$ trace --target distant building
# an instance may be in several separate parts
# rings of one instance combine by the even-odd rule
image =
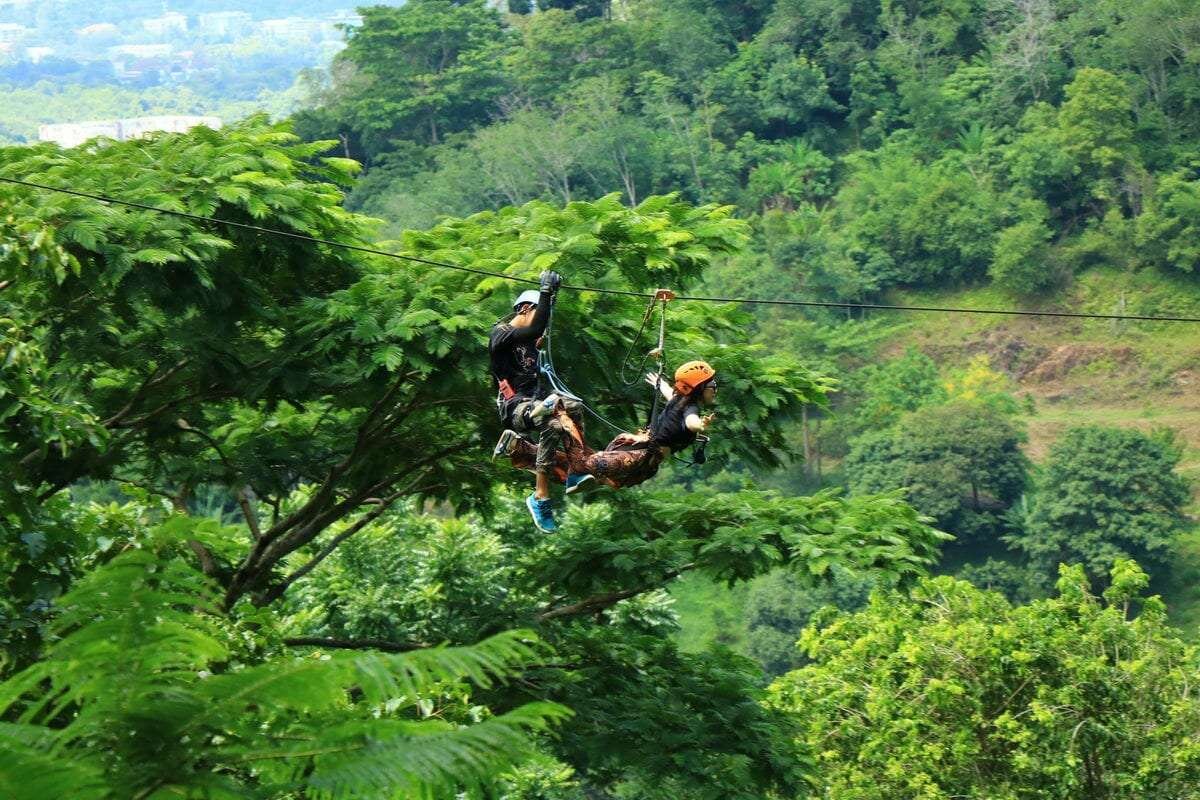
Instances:
[[[120,141],[138,138],[157,132],[181,133],[199,125],[219,130],[223,124],[219,118],[211,116],[150,116],[117,120],[39,125],[38,137],[40,141],[52,141],[64,147],[74,147],[90,139],[101,136]]]
[[[120,45],[108,48],[108,54],[111,59],[123,58],[145,59],[156,58],[164,58],[170,56],[173,50],[173,46],[165,43],[157,43],[153,44],[134,44]]]
[[[74,147],[94,137],[103,136],[114,139],[119,138],[120,130],[118,121],[91,121],[79,123],[40,125],[39,130],[39,140],[55,142],[65,147]]]
[[[25,48],[25,57],[34,64],[38,63],[55,53],[55,49],[50,47],[42,46],[34,46]]]
[[[27,36],[31,31],[25,26],[13,23],[0,23],[0,43],[13,43],[19,41]]]
[[[288,39],[294,39],[311,38],[314,34],[325,33],[327,23],[320,20],[295,17],[265,20],[260,23],[260,29],[264,35],[275,38]]]
[[[82,37],[111,36],[116,35],[120,32],[118,28],[115,24],[107,23],[98,23],[81,28],[76,31],[77,36]]]
[[[220,37],[238,36],[246,33],[251,30],[253,23],[252,17],[249,13],[238,11],[226,11],[200,14],[198,18],[198,29],[201,34]]]
[[[176,33],[186,33],[188,28],[187,17],[179,12],[169,12],[157,18],[146,19],[142,21],[143,28],[152,35],[161,37]]]
[[[181,133],[198,126],[220,129],[223,122],[217,117],[213,116],[152,116],[118,120],[120,128],[120,140],[140,138],[148,134],[158,132]]]

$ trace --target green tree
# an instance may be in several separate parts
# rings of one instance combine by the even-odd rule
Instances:
[[[617,78],[633,67],[637,60],[637,50],[633,31],[628,26],[599,19],[576,21],[572,14],[560,9],[549,9],[519,21],[516,27],[520,42],[505,54],[503,64],[518,93],[527,101],[545,107],[579,82],[592,78]]]
[[[756,42],[741,47],[735,59],[727,63],[712,79],[714,96],[743,127],[768,138],[781,138],[809,131],[825,123],[825,118],[842,109],[829,95],[825,76],[821,68],[803,56],[797,56],[788,46],[780,44],[765,45]]]
[[[892,426],[906,413],[928,405],[940,404],[949,399],[936,364],[932,359],[915,348],[909,348],[901,357],[866,366],[855,373],[849,383],[849,390],[855,400],[854,413],[856,429],[880,429]]]
[[[1103,575],[1117,559],[1134,558],[1146,564],[1153,574],[1169,565],[1171,542],[1186,524],[1181,510],[1190,497],[1188,480],[1174,472],[1182,455],[1169,436],[1147,435],[1139,431],[1088,426],[1072,429],[1056,442],[1039,477],[1022,530],[1007,537],[1010,544],[1024,552],[1044,577],[1058,562],[1082,562],[1092,575]]]
[[[649,197],[631,209],[613,196],[559,207],[538,202],[442,223],[384,246],[418,258],[466,265],[498,275],[439,269],[335,246],[5,185],[0,195],[12,215],[0,220],[0,317],[5,318],[4,370],[24,377],[4,384],[0,466],[12,479],[0,493],[0,538],[21,592],[34,585],[23,568],[49,573],[23,535],[75,522],[61,511],[69,485],[109,480],[163,501],[157,514],[185,514],[193,497],[222,497],[237,522],[212,536],[181,515],[181,537],[162,570],[202,572],[211,591],[170,596],[168,607],[200,607],[218,623],[234,626],[247,653],[235,661],[211,650],[180,677],[147,664],[152,726],[174,711],[159,698],[200,669],[238,679],[238,664],[265,676],[281,649],[424,651],[442,642],[471,647],[506,630],[534,627],[555,652],[537,668],[522,659],[517,690],[470,688],[456,694],[463,719],[553,697],[598,724],[568,730],[553,751],[592,785],[649,796],[744,796],[797,789],[802,779],[783,716],[760,708],[755,665],[725,654],[682,656],[669,641],[658,590],[689,569],[726,581],[747,580],[783,564],[816,583],[837,567],[868,573],[884,584],[909,583],[934,562],[942,538],[895,498],[785,497],[762,491],[634,490],[565,514],[562,534],[547,540],[532,531],[516,497],[495,493],[495,484],[519,477],[487,459],[497,426],[487,389],[481,333],[510,308],[513,283],[554,267],[573,285],[620,290],[609,294],[565,289],[559,299],[555,349],[563,376],[607,417],[632,428],[643,416],[646,392],[623,386],[614,369],[637,330],[646,289],[695,285],[714,258],[743,247],[747,234],[730,207],[692,206],[673,197]],[[357,165],[320,156],[331,143],[299,144],[288,128],[259,119],[238,126],[67,150],[49,146],[0,152],[0,173],[352,245],[369,241],[371,223],[344,210],[340,188]],[[825,398],[833,383],[785,354],[745,342],[749,316],[734,306],[678,304],[667,343],[675,358],[706,357],[722,372],[722,390],[738,399],[711,456],[765,470],[782,464],[787,452],[786,424]],[[365,619],[363,602],[330,597],[325,619],[288,607],[300,622],[281,642],[274,639],[282,603],[356,536],[392,522],[404,502],[475,514],[499,537],[456,550],[435,527],[411,527],[414,593],[391,607],[406,617]],[[345,697],[356,677],[339,665],[377,662],[337,658],[335,687],[301,710],[337,708],[348,729],[372,736],[364,717],[384,696]],[[42,727],[66,727],[87,696],[70,689]],[[478,751],[482,774],[512,763],[503,740]],[[67,562],[63,586],[92,568],[87,552]],[[229,712],[258,732],[259,709],[242,705]],[[63,664],[43,657],[28,675],[48,675]],[[173,651],[154,629],[152,650],[169,660]],[[322,774],[322,763],[293,762],[304,776]],[[180,763],[201,764],[188,740]],[[320,715],[303,721],[325,741]],[[169,615],[139,606],[140,620]],[[466,576],[489,557],[496,568]],[[133,751],[114,764],[140,764]],[[398,707],[413,709],[415,690]]]
[[[761,665],[768,676],[778,676],[801,665],[804,659],[796,644],[801,631],[807,627],[815,614],[823,608],[830,607],[849,612],[859,610],[865,603],[871,590],[870,580],[843,574],[838,575],[832,583],[814,588],[798,581],[795,575],[786,571],[776,571],[763,576],[752,583],[746,600],[747,650]]]
[[[746,189],[751,206],[764,212],[776,209],[792,212],[799,203],[822,199],[830,193],[830,174],[833,162],[817,150],[809,146],[802,141],[798,141],[790,148],[781,153],[782,158],[758,165],[750,173]]]
[[[374,6],[363,9],[363,25],[353,30],[332,69],[333,84],[321,99],[317,112],[301,116],[304,133],[317,137],[333,134],[352,138],[358,147],[352,154],[372,160],[393,147],[392,139],[435,145],[452,133],[470,129],[488,119],[505,88],[505,76],[500,63],[509,38],[496,11],[480,0],[452,4],[449,0],[415,0],[399,7]]]
[[[1065,88],[1066,99],[1056,112],[1044,103],[1031,106],[1021,123],[1025,131],[1014,143],[1008,155],[1013,177],[1062,214],[1085,212],[1099,216],[1111,205],[1131,205],[1128,194],[1136,190],[1138,182],[1130,178],[1140,170],[1140,160],[1133,144],[1134,126],[1129,92],[1121,78],[1101,69],[1086,67],[1078,70],[1072,82]]]
[[[907,599],[878,593],[864,612],[824,620],[804,631],[800,645],[812,662],[772,685],[772,706],[796,714],[801,729],[800,740],[821,765],[821,795],[832,800],[941,797],[961,795],[1011,799],[1053,796],[1159,800],[1192,797],[1200,777],[1200,751],[1192,735],[1200,720],[1200,704],[1188,688],[1199,678],[1196,647],[1186,645],[1168,624],[1161,599],[1141,596],[1148,578],[1133,562],[1118,561],[1102,599],[1091,592],[1081,567],[1063,567],[1056,596],[1014,608],[999,595],[944,576],[926,581]]]
[[[494,785],[495,775],[519,760],[529,748],[528,735],[566,717],[566,709],[547,703],[525,705],[473,725],[448,723],[444,717],[468,717],[453,708],[462,680],[486,687],[536,662],[542,654],[528,633],[501,634],[470,648],[437,648],[409,654],[365,654],[310,657],[249,651],[245,632],[219,614],[219,588],[179,557],[187,540],[219,538],[217,525],[176,517],[149,536],[145,548],[127,551],[84,577],[61,599],[51,629],[53,643],[39,662],[0,685],[0,714],[16,714],[21,721],[0,726],[0,782],[9,798],[86,797],[247,796],[247,792],[277,795],[295,790],[330,798],[396,794],[453,797],[461,790]],[[445,703],[436,718],[420,711],[421,703]]]
[[[1144,212],[1136,218],[1135,241],[1138,247],[1138,256],[1142,261],[1162,267],[1172,268],[1191,273],[1200,268],[1200,248],[1197,244],[1197,221],[1200,217],[1200,183],[1185,172],[1162,176]]]
[[[997,285],[1015,295],[1032,295],[1053,287],[1060,277],[1050,260],[1051,252],[1048,242],[1053,234],[1043,221],[1027,220],[1004,229],[997,235],[993,258],[987,273]]]
[[[847,159],[852,170],[836,198],[836,222],[861,249],[886,255],[888,269],[874,277],[882,287],[896,284],[928,286],[981,278],[992,258],[996,232],[1013,212],[1013,201],[998,190],[990,174],[972,175],[956,157],[948,156],[932,164],[924,164],[911,146],[898,140],[877,151],[857,153]]]
[[[875,492],[904,488],[916,508],[935,518],[940,527],[970,541],[997,535],[1003,528],[1002,515],[1021,495],[1025,487],[1028,462],[1019,449],[1025,434],[1007,414],[981,403],[961,400],[911,411],[893,430],[867,434],[856,441],[845,463],[854,491]]]

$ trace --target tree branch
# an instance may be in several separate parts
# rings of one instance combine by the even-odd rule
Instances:
[[[397,482],[434,464],[465,447],[466,443],[458,442],[451,446],[442,449],[407,467],[401,472],[354,493],[345,499],[329,506],[329,501],[333,491],[332,480],[337,467],[333,468],[322,489],[301,508],[266,532],[255,544],[238,569],[226,591],[224,607],[229,608],[243,594],[257,585],[264,574],[283,558],[313,540],[327,527],[348,512],[380,493],[391,489]]]
[[[195,553],[199,560],[203,574],[209,577],[217,577],[220,571],[215,561],[205,546],[197,540],[188,538],[187,543],[188,547]]]
[[[217,454],[219,458],[232,475],[236,476],[240,473],[233,465],[227,457],[216,440],[209,434],[199,429],[192,427],[184,418],[179,418],[176,422],[176,426],[185,432],[192,433],[198,436],[208,443]]]
[[[545,622],[556,618],[586,614],[604,610],[622,601],[646,592],[661,588],[684,572],[695,567],[695,563],[689,563],[667,573],[657,582],[636,588],[617,591],[593,596],[569,605],[547,608],[535,617],[536,622]]]
[[[133,411],[139,401],[147,390],[168,380],[182,369],[190,362],[190,358],[185,358],[159,376],[157,368],[144,380],[124,407],[111,417],[100,423],[106,428],[113,427]]]
[[[376,639],[364,639],[358,640],[316,637],[290,637],[283,640],[284,644],[290,646],[309,646],[339,649],[365,650],[370,649],[393,653],[408,652],[428,648],[432,646],[422,642],[398,642]]]
[[[382,515],[397,499],[407,492],[407,489],[399,491],[379,500],[377,508],[364,516],[332,539],[309,561],[279,583],[273,586],[256,600],[255,604],[261,606],[266,605],[281,597],[292,584],[312,571],[342,543]]]
[[[240,507],[248,525],[253,538],[256,541],[260,539],[262,535],[257,514],[254,510],[250,503],[250,492],[254,490],[247,484],[238,491],[237,496]]]

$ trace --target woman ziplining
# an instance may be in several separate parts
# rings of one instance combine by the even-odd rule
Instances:
[[[663,303],[658,345],[646,355],[658,360],[658,370],[645,378],[655,388],[647,428],[635,434],[622,431],[602,452],[590,449],[584,439],[581,411],[585,409],[612,426],[559,381],[549,354],[554,302],[562,278],[555,271],[542,272],[539,291],[527,290],[514,300],[513,314],[493,326],[489,340],[489,351],[499,417],[506,428],[495,447],[492,456],[509,455],[514,465],[535,473],[535,489],[525,500],[537,529],[548,532],[556,529],[549,489],[551,480],[565,483],[567,495],[603,484],[616,488],[635,485],[653,477],[664,459],[696,442],[713,417],[700,415],[700,406],[714,404],[716,391],[715,372],[705,361],[691,361],[676,370],[674,388],[662,381],[666,304],[675,295],[666,289],[656,292],[623,365],[622,371],[657,303]],[[521,434],[538,433],[536,446]],[[657,414],[659,393],[667,403]],[[694,463],[703,461],[702,444]]]
[[[701,409],[715,405],[717,386],[715,370],[705,361],[691,361],[676,369],[673,389],[651,372],[647,381],[658,385],[666,401],[664,408],[654,418],[649,427],[635,434],[624,432],[619,434],[600,452],[587,447],[580,430],[578,435],[571,429],[573,422],[564,410],[559,409],[560,423],[568,435],[563,438],[563,449],[554,453],[555,475],[564,476],[587,474],[595,481],[614,488],[623,488],[639,484],[655,476],[662,463],[672,455],[696,443],[716,415],[712,413],[701,415]],[[515,467],[529,469],[535,465],[538,448],[514,434],[500,440]]]

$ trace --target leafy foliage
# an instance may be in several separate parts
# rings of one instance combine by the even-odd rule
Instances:
[[[484,784],[527,750],[526,734],[565,718],[565,708],[551,704],[530,704],[466,727],[449,724],[417,712],[447,686],[465,680],[486,687],[542,657],[527,633],[501,634],[470,648],[441,648],[405,654],[279,656],[248,665],[248,633],[214,613],[219,599],[218,588],[175,555],[185,536],[204,534],[190,521],[177,517],[160,528],[148,549],[127,551],[79,580],[61,600],[51,631],[55,640],[42,660],[0,685],[0,706],[18,719],[0,730],[12,797],[38,797],[47,788],[46,763],[66,756],[71,766],[52,779],[58,796],[119,797],[203,793],[215,796],[243,796],[245,786],[267,794],[299,790],[316,797],[349,797],[392,792],[416,796],[453,796],[461,787]]]
[[[1021,495],[1025,487],[1028,461],[1018,448],[1025,435],[1009,418],[979,402],[959,401],[919,409],[904,417],[894,430],[865,435],[858,440],[847,458],[846,468],[857,491],[875,492],[904,487],[911,502],[924,513],[936,518],[939,525],[966,538],[993,537],[1003,530],[1002,515]]]
[[[943,537],[897,498],[788,497],[756,491],[635,491],[565,514],[561,536],[536,538],[517,496],[494,488],[514,476],[486,459],[497,424],[489,403],[482,332],[510,308],[513,285],[551,267],[567,274],[552,341],[562,375],[606,415],[632,427],[643,418],[646,388],[626,385],[615,367],[636,336],[644,299],[626,293],[697,285],[711,264],[745,246],[747,229],[729,206],[693,205],[675,196],[650,196],[629,207],[613,195],[559,206],[540,201],[444,222],[382,245],[407,255],[498,273],[483,276],[188,219],[6,187],[3,197],[15,213],[5,225],[0,313],[14,321],[4,345],[20,357],[22,380],[6,383],[0,441],[17,481],[3,499],[5,578],[16,594],[4,610],[10,669],[30,664],[7,684],[6,717],[22,726],[21,770],[37,770],[50,747],[81,767],[63,779],[113,796],[181,792],[235,793],[251,782],[268,794],[417,796],[466,788],[540,791],[536,763],[549,764],[545,785],[570,794],[569,767],[591,791],[746,797],[800,787],[807,769],[791,747],[786,718],[759,706],[760,682],[754,663],[728,653],[685,657],[666,639],[673,623],[660,590],[685,570],[741,581],[783,564],[814,584],[842,568],[872,573],[881,583],[908,585],[934,563]],[[372,235],[373,222],[343,210],[340,189],[357,165],[321,155],[329,143],[301,144],[286,126],[255,119],[234,128],[67,149],[0,150],[0,171],[39,181],[355,245]],[[733,305],[672,304],[667,347],[672,363],[703,356],[721,370],[723,391],[735,399],[712,459],[763,470],[788,457],[787,422],[825,401],[835,382],[789,354],[746,342],[750,315]],[[559,717],[562,703],[605,723],[531,743],[529,734]],[[136,495],[132,508],[84,505],[115,486]],[[528,650],[516,630],[536,629],[554,652]],[[454,523],[413,518],[418,508],[461,514]],[[668,786],[659,777],[670,763],[688,764]],[[284,657],[284,648],[313,648],[322,655]],[[323,650],[392,652],[327,658]],[[664,694],[679,699],[654,725]],[[613,289],[613,294],[573,291],[580,284]],[[625,679],[602,687],[591,671]],[[613,730],[627,731],[621,749],[610,747]],[[674,730],[665,749],[655,732]]]
[[[1182,507],[1189,497],[1188,481],[1174,472],[1181,454],[1168,435],[1150,436],[1137,431],[1095,427],[1070,429],[1054,446],[1043,473],[1038,478],[1039,490],[1027,514],[1023,530],[1007,539],[1026,554],[1044,575],[1054,562],[1067,561],[1083,563],[1093,574],[1102,575],[1117,559],[1138,558],[1155,571],[1167,566],[1172,538],[1183,526]]]
[[[1158,597],[1142,597],[1148,578],[1132,561],[1117,561],[1102,599],[1091,592],[1081,567],[1062,567],[1057,596],[1015,608],[999,596],[945,576],[923,582],[908,600],[877,592],[865,611],[822,621],[805,631],[800,644],[812,663],[778,680],[771,688],[772,705],[798,715],[801,740],[821,763],[823,795],[832,798],[929,798],[964,792],[1000,798],[1025,798],[1049,794],[1127,798],[1189,797],[1198,778],[1200,755],[1191,732],[1200,720],[1200,706],[1187,687],[1196,680],[1197,656],[1166,623],[1164,608]]]

